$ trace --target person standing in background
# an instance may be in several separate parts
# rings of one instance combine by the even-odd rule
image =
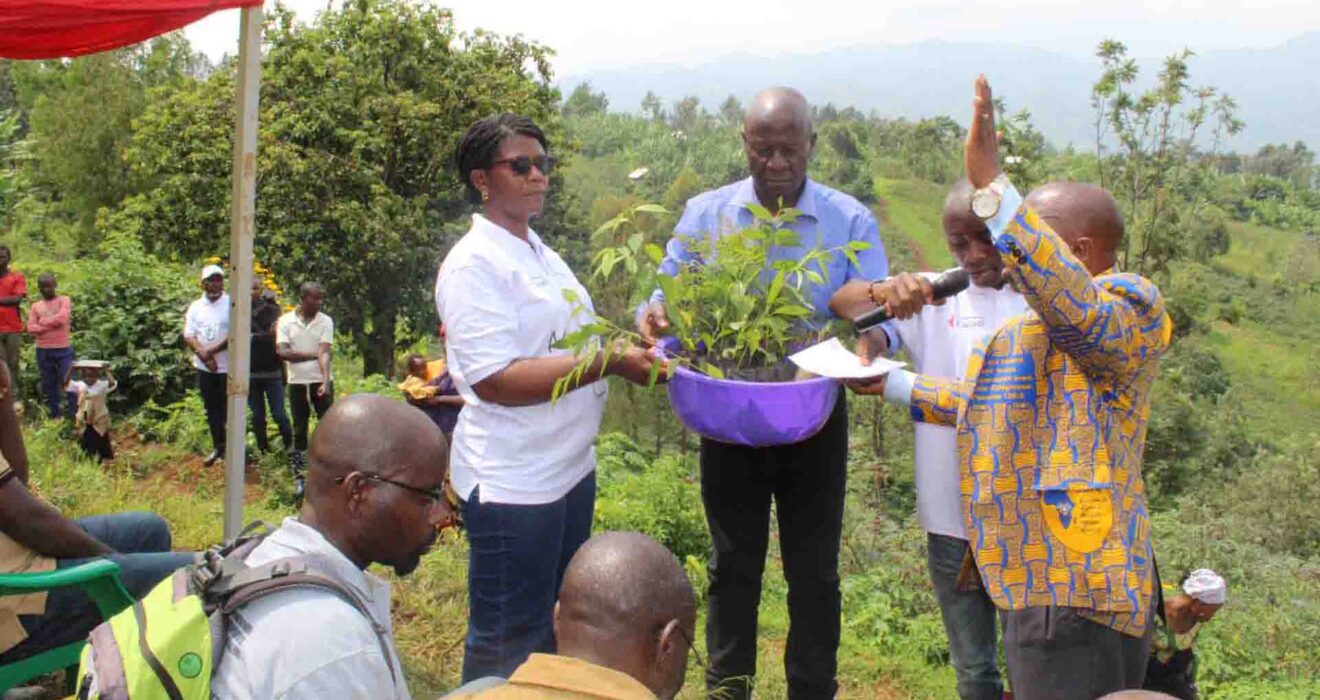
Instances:
[[[254,277],[251,293],[252,312],[251,329],[251,363],[248,401],[252,416],[252,424],[258,450],[264,453],[269,451],[269,438],[267,433],[266,408],[268,404],[271,417],[276,424],[285,449],[292,450],[293,446],[292,429],[285,410],[284,368],[277,354],[275,341],[276,325],[281,315],[279,305],[274,301],[273,294],[266,290],[262,279]]]
[[[293,423],[293,467],[299,475],[306,469],[304,454],[307,448],[310,414],[314,409],[319,421],[333,404],[331,361],[333,341],[333,320],[321,311],[325,295],[320,283],[308,281],[299,286],[299,306],[279,318],[276,334],[276,350],[278,357],[287,363],[288,382]]]
[[[184,341],[194,353],[193,363],[197,373],[199,390],[202,397],[214,450],[204,463],[208,467],[223,459],[227,417],[226,408],[228,357],[227,353],[230,301],[229,295],[225,293],[223,269],[216,265],[208,265],[202,269],[201,277],[204,295],[190,304],[185,316]]]
[[[46,273],[39,276],[38,285],[42,299],[32,305],[27,324],[27,332],[34,337],[36,346],[36,359],[41,378],[41,386],[51,419],[60,417],[62,398],[68,407],[67,414],[71,416],[76,412],[76,395],[64,392],[62,380],[68,375],[75,354],[70,345],[70,329],[71,303],[69,297],[56,294],[57,282],[54,274]]]
[[[0,348],[3,352],[3,360],[9,369],[12,382],[11,396],[15,404],[19,402],[19,364],[24,328],[21,316],[21,306],[27,295],[26,280],[22,274],[10,269],[11,251],[7,245],[0,245]]]

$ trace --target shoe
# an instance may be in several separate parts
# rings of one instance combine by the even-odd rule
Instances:
[[[300,508],[304,499],[305,491],[305,477],[300,473],[294,477],[292,495],[295,508]]]
[[[213,451],[204,462],[204,466],[209,467],[223,460],[223,454],[219,451]]]

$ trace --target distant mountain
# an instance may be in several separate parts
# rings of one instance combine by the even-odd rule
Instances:
[[[891,117],[918,118],[946,114],[963,121],[969,106],[973,76],[983,71],[989,76],[997,96],[1004,97],[1011,111],[1028,108],[1037,127],[1056,145],[1071,143],[1086,147],[1093,142],[1093,118],[1089,102],[1091,87],[1100,73],[1099,61],[1029,47],[931,40],[912,44],[881,44],[847,47],[806,54],[787,54],[769,58],[737,54],[696,66],[646,65],[617,70],[600,70],[567,77],[560,83],[566,94],[584,80],[608,96],[612,110],[637,111],[644,94],[651,89],[668,104],[693,94],[712,112],[731,93],[744,102],[762,88],[780,83],[800,88],[814,104],[850,105]],[[1214,85],[1235,98],[1247,127],[1228,147],[1246,153],[1268,143],[1305,141],[1312,150],[1320,150],[1320,83],[1314,68],[1320,65],[1320,32],[1311,32],[1272,48],[1210,51],[1191,59],[1191,85]],[[1142,76],[1149,79],[1160,67],[1160,59],[1141,59]]]

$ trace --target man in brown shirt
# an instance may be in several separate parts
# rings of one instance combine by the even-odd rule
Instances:
[[[472,697],[482,700],[649,700],[674,698],[683,686],[696,618],[696,604],[691,585],[674,555],[649,536],[633,532],[606,532],[593,537],[577,551],[566,570],[554,616],[554,629],[559,655],[533,654],[507,681],[472,695],[472,687],[459,688],[450,698]],[[489,686],[488,678],[471,684]]]

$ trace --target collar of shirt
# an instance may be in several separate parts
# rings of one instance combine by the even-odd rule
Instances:
[[[199,300],[202,304],[213,307],[223,304],[227,306],[229,302],[229,295],[224,291],[213,303],[205,293],[201,296]]]
[[[292,551],[294,556],[303,555],[316,558],[318,564],[329,568],[328,572],[341,582],[350,586],[369,603],[375,603],[377,598],[383,594],[388,601],[389,583],[360,569],[316,529],[303,523],[294,517],[287,517],[280,526],[260,547],[265,547],[268,543],[281,549]],[[388,620],[376,620],[382,624],[388,628]],[[275,558],[290,556],[280,553]]]
[[[473,226],[490,242],[512,255],[525,256],[530,250],[538,260],[544,261],[545,257],[544,245],[536,232],[529,227],[527,240],[524,241],[503,227],[491,221],[482,214],[473,214]]]
[[[627,674],[572,657],[533,653],[529,659],[513,673],[509,680],[510,685],[544,687],[604,700],[654,700],[655,696],[648,688]]]
[[[805,220],[813,222],[818,221],[817,210],[817,185],[808,177],[804,183],[803,190],[797,201],[792,207],[801,213],[800,221]],[[738,188],[729,202],[729,206],[736,208],[740,214],[747,210],[749,203],[764,206],[757,197],[753,179],[749,177],[740,183]]]

